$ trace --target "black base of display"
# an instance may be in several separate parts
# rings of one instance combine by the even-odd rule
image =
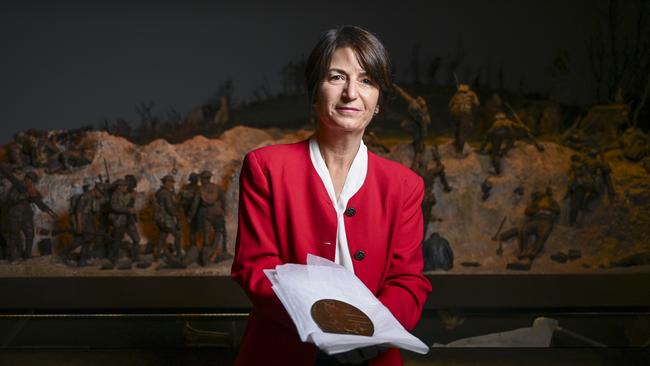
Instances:
[[[243,291],[231,278],[223,276],[207,277],[72,277],[50,278],[0,278],[0,286],[3,294],[0,298],[0,311],[21,313],[34,311],[97,312],[109,312],[117,310],[121,312],[152,312],[168,310],[177,311],[246,311],[251,305]],[[650,273],[638,274],[611,274],[493,275],[460,275],[444,274],[427,276],[434,287],[425,307],[429,309],[634,309],[650,308],[650,292],[648,288]]]

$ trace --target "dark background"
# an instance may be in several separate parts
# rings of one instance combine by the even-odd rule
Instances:
[[[329,1],[325,2],[259,1],[159,1],[153,2],[91,1],[4,1],[0,7],[0,38],[2,46],[0,61],[0,145],[8,142],[16,131],[30,129],[68,129],[90,124],[96,127],[105,120],[135,119],[137,104],[151,101],[159,112],[172,108],[184,115],[212,98],[216,90],[228,80],[233,81],[233,105],[250,101],[259,89],[274,94],[282,92],[281,70],[285,65],[305,57],[322,32],[337,25],[356,24],[375,32],[384,42],[392,55],[398,80],[444,83],[454,82],[447,63],[459,59],[458,75],[462,82],[471,82],[480,71],[482,84],[497,86],[499,69],[503,72],[503,89],[542,93],[565,103],[585,106],[595,102],[597,98],[586,50],[586,41],[594,34],[608,7],[608,1],[411,1]],[[633,23],[635,1],[624,3],[622,23]],[[434,81],[426,71],[433,57],[441,57],[442,63]]]

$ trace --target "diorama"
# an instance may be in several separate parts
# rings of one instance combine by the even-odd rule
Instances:
[[[628,5],[634,16],[615,12],[622,4],[612,0],[607,3],[596,30],[578,51],[588,63],[576,66],[561,47],[550,59],[544,90],[527,88],[523,76],[509,74],[507,67],[466,59],[462,49],[444,56],[424,57],[423,44],[417,42],[398,69],[391,89],[382,91],[382,108],[366,130],[363,140],[370,152],[405,165],[422,178],[425,189],[422,205],[424,274],[434,286],[416,335],[427,340],[465,347],[472,344],[458,339],[526,325],[558,327],[556,320],[540,318],[539,308],[570,322],[581,311],[592,315],[573,324],[598,333],[613,345],[647,347],[650,265],[650,7],[644,1]],[[220,81],[209,87],[215,90],[187,112],[135,100],[135,118],[114,118],[64,129],[16,125],[0,149],[0,280],[11,295],[0,297],[0,312],[12,315],[42,311],[55,313],[160,312],[169,317],[209,309],[239,328],[251,304],[230,276],[237,236],[240,169],[247,153],[259,147],[305,140],[314,134],[315,122],[304,83],[305,57],[288,61],[279,72],[280,87],[262,84],[242,98],[236,80]],[[563,97],[570,75],[580,71],[590,85],[575,102]],[[193,328],[186,321],[182,334],[202,345],[215,343],[214,335]],[[93,337],[104,347],[131,347],[126,341]],[[235,348],[242,329],[229,330],[226,347]],[[631,315],[622,321],[618,314]]]
[[[581,110],[548,99],[476,85],[396,84],[388,94],[385,112],[375,120],[363,140],[372,152],[410,167],[424,179],[426,191],[422,206],[426,227],[423,244],[426,273],[533,273],[648,272],[650,263],[650,142],[644,130],[650,81],[647,77],[636,95],[623,96],[622,86],[612,91],[617,99]],[[226,85],[217,105],[203,105],[188,116],[172,115],[168,121],[154,114],[151,104],[138,106],[142,123],[135,130],[122,120],[100,127],[61,131],[17,131],[14,140],[3,146],[2,184],[3,200],[0,276],[51,276],[228,275],[237,233],[238,175],[244,155],[257,147],[306,139],[314,132],[308,118],[272,127],[274,121],[256,122],[280,112],[308,117],[304,93],[284,93],[234,108],[230,104]]]

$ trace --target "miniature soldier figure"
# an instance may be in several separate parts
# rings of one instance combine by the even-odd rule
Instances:
[[[136,214],[134,206],[135,197],[133,192],[128,192],[128,182],[124,179],[120,179],[115,182],[116,189],[113,193],[110,202],[110,207],[109,220],[112,226],[112,245],[110,253],[111,262],[115,263],[119,258],[119,250],[125,233],[132,239],[132,260],[135,261],[139,260],[139,250],[140,238],[133,218]]]
[[[48,169],[48,171],[57,171],[57,160],[60,152],[57,146],[50,140],[46,134],[43,134],[38,137],[34,150],[34,158],[31,164],[36,167],[43,167]]]
[[[110,183],[110,178],[103,179],[100,174],[99,181],[95,185],[95,189],[98,189],[102,193],[101,197],[98,201],[99,207],[98,233],[101,233],[98,237],[98,242],[96,245],[95,256],[99,258],[109,258],[112,246],[112,239],[110,234],[112,231],[111,225],[109,217],[111,211],[110,204],[113,192],[116,188],[114,184]]]
[[[588,205],[598,194],[597,183],[595,177],[593,177],[585,163],[585,159],[581,155],[575,154],[571,156],[571,164],[568,176],[568,182],[569,188],[567,194],[570,200],[569,219],[570,225],[574,225],[577,220],[577,217],[580,211],[584,211]]]
[[[431,122],[427,105],[425,99],[420,96],[414,98],[407,93],[397,85],[393,84],[394,89],[405,101],[408,105],[409,118],[402,121],[400,125],[403,129],[411,130],[413,134],[413,142],[414,156],[411,168],[415,171],[419,169],[418,165],[421,161],[421,157],[424,152],[424,143],[428,133],[427,129]]]
[[[68,150],[57,141],[56,136],[54,134],[45,137],[43,143],[47,152],[47,172],[53,173],[68,170],[70,169],[70,165],[67,156]]]
[[[449,108],[449,112],[453,122],[455,131],[454,138],[454,144],[456,151],[459,156],[462,156],[465,142],[463,135],[463,130],[470,130],[473,126],[473,118],[476,108],[478,108],[480,104],[479,100],[475,92],[471,90],[467,84],[459,84],[456,92],[452,97],[448,104]]]
[[[227,252],[227,246],[225,224],[225,211],[223,205],[223,192],[217,184],[209,182],[213,174],[208,171],[204,171],[200,174],[201,184],[197,194],[194,199],[191,210],[191,214],[192,220],[198,220],[198,228],[203,237],[203,256],[202,261],[205,265],[211,260],[212,254],[216,249],[219,239],[221,239],[222,247],[218,259],[227,259],[231,257]],[[211,228],[214,230],[214,239],[211,244],[209,239]]]
[[[7,155],[9,163],[12,168],[24,168],[28,163],[28,156],[23,152],[21,144],[15,141],[14,141],[7,145]]]
[[[183,186],[180,191],[180,203],[189,227],[189,244],[191,248],[196,245],[197,226],[198,220],[192,220],[191,214],[192,206],[194,199],[197,194],[199,188],[198,181],[200,176],[196,173],[192,172],[189,176],[189,183]]]
[[[35,188],[34,184],[38,182],[38,176],[33,172],[27,172],[23,178],[22,187],[13,184],[6,197],[3,221],[3,234],[6,240],[8,249],[8,258],[10,262],[17,261],[21,255],[23,259],[27,259],[31,258],[32,249],[34,237],[34,212],[30,204],[41,199],[41,193]]]
[[[619,145],[625,158],[631,161],[641,161],[644,157],[650,153],[650,139],[640,128],[631,127],[626,129],[619,141]]]
[[[159,230],[158,244],[155,250],[154,254],[157,259],[160,255],[161,248],[168,256],[169,254],[166,249],[166,240],[168,235],[172,235],[174,239],[175,256],[180,258],[181,254],[181,230],[179,218],[179,207],[175,199],[174,189],[175,179],[170,175],[166,175],[162,180],[163,186],[155,193],[155,207],[154,220]]]
[[[545,193],[535,192],[531,194],[531,203],[525,208],[525,213],[528,218],[519,228],[513,228],[502,233],[499,237],[500,242],[518,236],[518,251],[517,255],[518,259],[532,262],[536,256],[540,253],[543,248],[545,242],[551,234],[554,224],[560,213],[560,207],[557,201],[553,197],[551,188],[547,187]],[[528,244],[531,236],[535,238],[532,244]]]
[[[19,131],[15,136],[14,141],[19,144],[23,153],[27,158],[30,165],[34,166],[36,160],[36,152],[37,138],[31,134],[23,131]]]
[[[533,194],[532,201],[525,211],[526,216],[528,216],[528,220],[519,231],[519,252],[518,256],[520,259],[528,257],[531,262],[535,257],[543,248],[545,242],[551,233],[555,222],[559,216],[560,212],[560,207],[557,201],[554,200],[551,188],[548,186],[544,194],[537,192]],[[532,245],[528,245],[529,237],[534,235],[535,239]]]
[[[90,185],[87,184],[82,187],[84,192],[77,197],[71,199],[71,213],[73,233],[74,237],[71,245],[67,247],[59,254],[61,258],[66,258],[77,247],[81,246],[80,258],[78,264],[80,266],[85,266],[90,256],[90,248],[97,243],[100,238],[101,234],[97,229],[97,217],[100,211],[100,205],[103,195],[97,184],[93,189],[89,189]]]
[[[587,158],[584,160],[592,176],[599,178],[606,189],[610,198],[613,198],[615,195],[615,191],[611,175],[611,168],[607,162],[603,159],[598,150],[592,149],[587,152]],[[598,190],[602,192],[602,189]]]
[[[587,156],[575,154],[571,156],[571,165],[568,177],[569,189],[566,195],[570,197],[570,210],[569,214],[570,226],[576,223],[579,212],[584,211],[587,207],[603,190],[602,186],[605,185],[610,197],[614,197],[615,193],[611,176],[611,169],[605,161],[598,158],[598,152],[592,148]]]
[[[490,146],[490,152],[489,150],[490,159],[497,175],[501,173],[500,157],[505,155],[514,146],[515,136],[515,130],[522,127],[506,117],[505,113],[497,113],[494,117],[495,119],[491,128],[489,129],[483,142],[479,149],[479,153],[484,153],[488,143]],[[501,145],[505,142],[505,146]]]
[[[528,136],[529,129],[523,124],[515,122],[507,117],[505,113],[497,113],[494,117],[495,119],[493,124],[486,134],[485,138],[478,151],[480,153],[484,153],[488,144],[490,145],[490,149],[489,153],[491,161],[497,175],[501,174],[501,169],[500,158],[505,155],[513,147],[518,132],[523,132]],[[539,151],[543,151],[543,147],[534,140],[532,140],[533,144],[537,147]]]
[[[424,236],[425,238],[428,225],[431,219],[433,206],[438,202],[433,191],[436,177],[437,179],[438,176],[445,192],[450,192],[452,189],[447,180],[444,170],[444,166],[441,161],[438,151],[437,146],[434,144],[431,149],[432,154],[432,158],[425,163],[421,163],[418,165],[419,171],[415,171],[424,179],[424,195],[421,207],[422,207],[424,222]]]
[[[481,111],[481,120],[480,133],[486,133],[492,125],[494,117],[497,113],[504,112],[503,105],[503,101],[501,97],[498,93],[493,93],[487,101]]]

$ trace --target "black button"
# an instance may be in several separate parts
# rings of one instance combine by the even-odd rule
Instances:
[[[356,213],[356,209],[352,207],[346,209],[345,214],[348,217],[353,217]]]
[[[365,257],[365,252],[361,250],[359,250],[355,252],[354,257],[355,259],[360,261],[364,259]]]

